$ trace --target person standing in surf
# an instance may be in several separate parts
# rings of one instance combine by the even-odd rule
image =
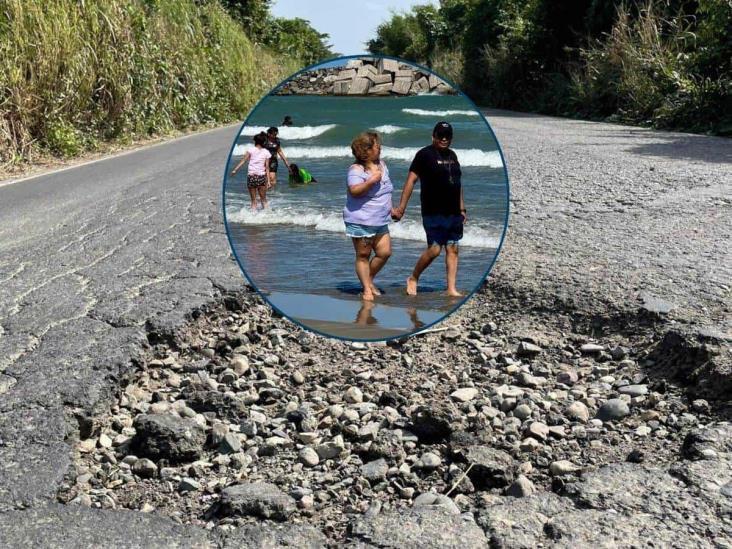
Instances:
[[[263,210],[268,207],[266,192],[268,187],[269,173],[269,162],[271,154],[264,146],[268,137],[263,131],[253,137],[254,146],[247,149],[244,156],[231,172],[231,176],[234,176],[241,167],[248,161],[247,189],[250,195],[252,211],[257,211],[256,198],[258,192],[260,200]]]
[[[463,235],[463,227],[467,219],[461,180],[461,168],[456,154],[450,147],[453,136],[453,127],[445,121],[436,124],[433,130],[432,144],[419,150],[411,163],[405,184],[401,194],[399,206],[392,210],[392,217],[396,220],[400,220],[404,214],[417,180],[421,183],[420,201],[423,225],[426,235],[427,247],[419,257],[412,273],[407,279],[407,294],[416,295],[419,278],[423,272],[445,248],[447,292],[449,296],[459,297],[463,295],[456,287],[458,264],[458,244]]]
[[[381,149],[381,140],[376,132],[368,131],[360,134],[351,142],[351,149],[356,161],[348,170],[346,204],[343,210],[343,216],[347,236],[351,237],[355,253],[355,268],[356,274],[363,288],[362,298],[366,301],[373,301],[375,295],[381,295],[374,283],[374,278],[386,263],[391,255],[391,243],[388,226],[392,210],[392,197],[393,187],[386,164],[380,159]]]
[[[289,163],[281,147],[281,144],[278,135],[279,131],[277,127],[269,127],[266,135],[267,139],[264,147],[270,152],[271,156],[269,163],[268,190],[275,187],[277,180],[278,161],[277,156],[279,155],[282,159],[289,172]]]

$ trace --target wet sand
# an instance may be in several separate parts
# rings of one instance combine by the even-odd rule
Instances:
[[[386,295],[378,296],[374,302],[363,301],[357,296],[346,297],[316,294],[281,292],[271,292],[264,295],[278,310],[287,311],[288,316],[310,329],[333,336],[356,340],[373,340],[400,336],[417,331],[438,321],[445,315],[446,311],[434,307],[435,296],[426,296]],[[445,304],[450,303],[449,299],[445,297]]]

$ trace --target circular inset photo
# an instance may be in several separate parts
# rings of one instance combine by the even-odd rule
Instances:
[[[447,81],[425,68],[398,59],[379,57],[345,57],[310,67],[290,77],[262,99],[249,115],[232,146],[224,180],[223,205],[226,229],[235,258],[249,281],[273,307],[288,318],[322,335],[354,340],[375,341],[407,336],[432,326],[457,309],[481,285],[496,260],[506,230],[509,204],[509,181],[500,148],[490,126],[472,102]]]

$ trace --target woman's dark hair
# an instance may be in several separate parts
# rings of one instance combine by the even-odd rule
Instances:
[[[290,115],[286,115],[283,120],[282,125],[287,126],[291,126],[293,123],[293,121]]]
[[[267,136],[264,132],[260,132],[260,133],[254,136],[253,140],[255,145],[265,146],[264,145],[267,140]]]
[[[290,172],[293,177],[293,180],[298,183],[302,183],[303,181],[298,167],[297,164],[291,163],[290,164]]]
[[[269,127],[266,133],[268,134],[272,134],[277,135],[278,133],[278,128],[276,127]]]

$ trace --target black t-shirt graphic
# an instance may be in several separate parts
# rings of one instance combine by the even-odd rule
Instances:
[[[264,145],[264,148],[268,150],[271,154],[271,157],[269,161],[270,168],[277,166],[277,153],[280,148],[281,144],[280,139],[275,137],[274,139],[267,138],[267,140]]]
[[[421,185],[420,198],[422,215],[460,215],[461,169],[455,152],[450,149],[440,150],[431,145],[419,150],[412,161],[409,170],[418,175]]]

